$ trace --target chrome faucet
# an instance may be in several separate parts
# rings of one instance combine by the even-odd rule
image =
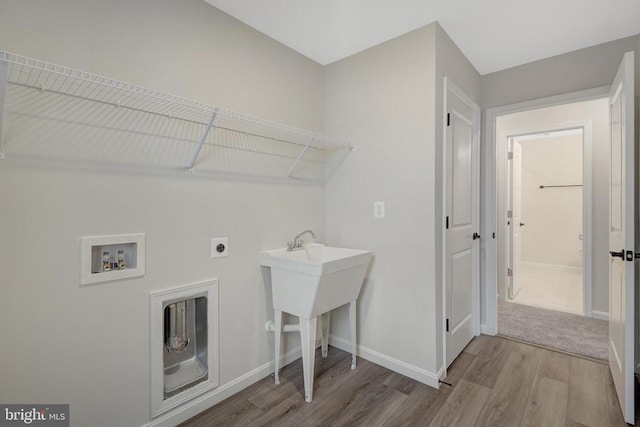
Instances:
[[[316,236],[312,230],[308,229],[307,229],[295,236],[295,238],[287,243],[287,251],[292,251],[302,249],[303,247],[304,242],[299,238],[302,236],[307,233],[310,233],[313,239],[317,238],[316,237]]]

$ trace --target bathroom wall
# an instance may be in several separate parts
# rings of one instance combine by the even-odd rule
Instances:
[[[583,233],[583,202],[582,187],[550,188],[539,189],[541,185],[567,185],[582,184],[583,176],[583,142],[581,133],[576,134],[525,140],[520,142],[522,149],[522,187],[521,191],[522,201],[522,221],[525,225],[521,228],[522,242],[522,262],[528,262],[566,267],[582,268],[582,241],[579,236]]]
[[[221,387],[273,360],[273,338],[264,333],[264,321],[271,316],[270,288],[264,283],[257,255],[261,249],[281,247],[299,231],[312,227],[324,241],[324,188],[226,180],[110,172],[18,164],[9,158],[0,162],[0,260],[2,309],[0,313],[0,403],[70,403],[72,426],[138,426],[149,422],[149,292],[214,278],[219,278],[220,370]],[[113,0],[108,2],[93,0],[3,0],[0,4],[0,49],[6,50],[102,74],[177,95],[317,131],[323,130],[322,67],[198,0]],[[79,287],[79,237],[84,236],[145,232],[147,273],[143,278]],[[229,258],[210,259],[210,237],[229,236]],[[289,335],[288,350],[299,346],[295,337]],[[216,402],[216,396],[199,404],[201,409]]]
[[[585,268],[591,268],[592,282],[592,310],[602,313],[608,313],[608,205],[609,143],[608,100],[605,98],[597,100],[563,105],[527,111],[499,117],[497,121],[497,128],[498,140],[506,142],[505,136],[509,135],[520,134],[530,130],[547,130],[585,121],[591,122],[592,136],[592,187],[593,191],[592,202],[592,228],[591,233],[593,237],[592,265]],[[504,282],[499,282],[499,295],[505,295]]]

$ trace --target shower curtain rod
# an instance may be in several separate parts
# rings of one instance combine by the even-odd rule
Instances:
[[[539,187],[540,189],[549,188],[555,188],[574,187],[581,187],[584,185],[580,184],[577,184],[573,185],[540,185]]]

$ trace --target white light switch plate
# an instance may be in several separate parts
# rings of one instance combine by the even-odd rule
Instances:
[[[224,257],[228,256],[228,237],[223,237],[221,238],[211,238],[211,258],[215,258]]]
[[[383,201],[377,201],[379,202],[374,202],[374,218],[385,218],[385,202]]]

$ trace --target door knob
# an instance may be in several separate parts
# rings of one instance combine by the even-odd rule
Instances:
[[[625,256],[625,251],[624,249],[619,252],[611,251],[609,251],[609,252],[612,257],[618,257],[624,260]]]
[[[519,224],[520,228],[521,227],[525,226],[525,223],[521,222]]]
[[[474,232],[472,238],[473,240],[480,239],[480,235],[476,232]]]

